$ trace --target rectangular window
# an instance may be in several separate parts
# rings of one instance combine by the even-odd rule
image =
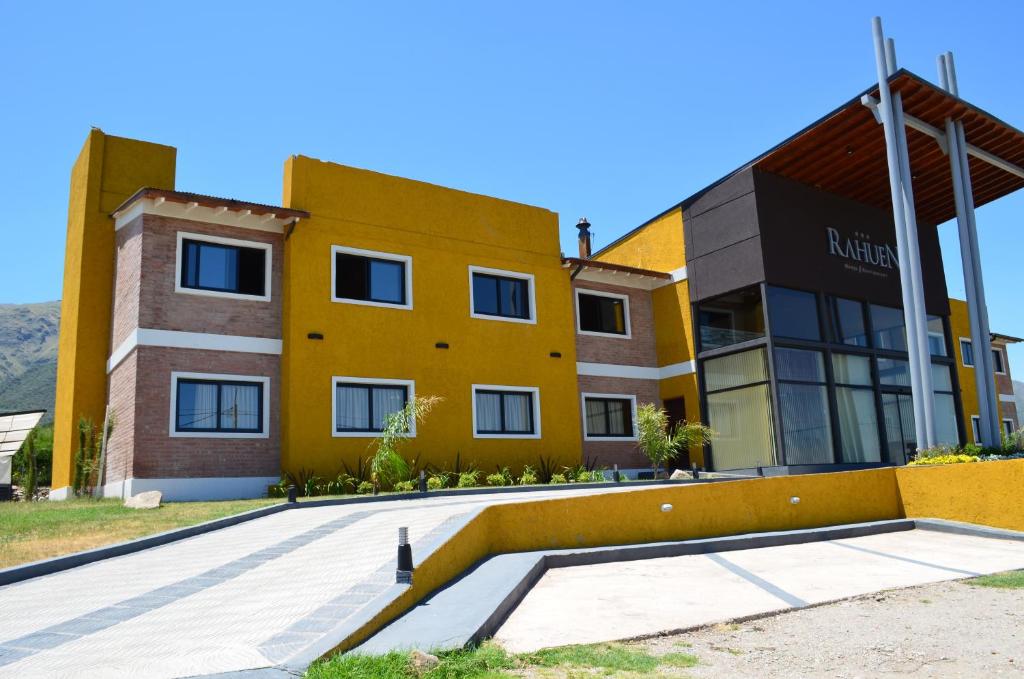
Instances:
[[[814,293],[769,286],[767,290],[767,297],[770,325],[773,336],[820,341],[821,335],[818,320],[817,299]]]
[[[634,414],[635,398],[631,396],[584,394],[584,432],[586,438],[603,439],[617,439],[634,440],[633,422]]]
[[[1006,372],[1004,364],[1002,351],[998,349],[992,349],[993,367],[994,372],[1002,374]]]
[[[751,350],[703,361],[702,365],[707,391],[708,423],[718,434],[712,444],[712,460],[715,469],[720,470],[771,466],[777,463],[774,439],[770,390],[765,348]]]
[[[785,459],[787,464],[822,464],[834,462],[832,431],[823,356],[822,352],[778,347],[775,351],[782,430],[785,447]]]
[[[188,292],[201,294],[243,296],[265,300],[269,299],[269,286],[271,245],[267,244],[179,232],[177,260],[178,274],[176,288],[177,292]]]
[[[333,301],[367,305],[411,309],[411,257],[335,246],[332,250]]]
[[[931,356],[947,356],[944,325],[941,317],[928,315],[927,320],[928,343]]]
[[[906,338],[904,313],[902,309],[888,307],[872,304],[870,307],[874,338],[874,346],[877,348],[903,352],[907,351],[907,342]]]
[[[366,435],[371,436],[382,431],[388,416],[401,411],[413,395],[413,382],[403,380],[383,380],[335,377],[334,382],[334,435],[339,436],[353,436]]]
[[[539,415],[539,391],[535,388],[508,387],[488,385],[473,385],[473,403],[474,433],[477,438],[540,438]]]
[[[1014,423],[1012,419],[1002,419],[1003,428],[1003,432],[1004,436],[1009,437],[1013,435],[1014,431]]]
[[[980,443],[980,416],[976,415],[972,415],[970,419],[971,419],[971,425],[973,440],[976,443]]]
[[[260,381],[249,381],[241,379],[227,379],[233,376],[187,376],[176,374],[172,377],[174,385],[173,404],[173,434],[248,435],[266,435],[265,402],[266,378],[254,378]]]
[[[973,367],[975,363],[974,358],[972,340],[961,338],[959,341],[961,350],[962,364],[966,367]]]
[[[865,322],[864,310],[861,302],[842,298],[830,297],[828,301],[832,332],[832,339],[836,342],[853,346],[867,347],[869,343]]]
[[[534,322],[533,309],[533,275],[528,275],[474,267],[470,267],[471,289],[471,316],[477,318],[492,318],[520,322]]]
[[[757,287],[735,292],[701,303],[698,310],[700,345],[702,352],[765,337],[763,310],[760,291]]]
[[[629,301],[626,295],[592,291],[576,290],[578,322],[578,331],[585,334],[614,335],[625,337],[630,337],[629,314]]]

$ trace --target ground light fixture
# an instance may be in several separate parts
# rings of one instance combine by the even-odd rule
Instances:
[[[801,499],[797,496],[792,496],[789,500],[789,501],[792,505],[796,505],[800,503]]]
[[[667,513],[672,511],[673,509],[673,505],[669,503],[663,503],[660,508],[662,513]]]
[[[412,580],[413,562],[412,557],[411,546],[408,539],[408,527],[399,527],[398,532],[399,537],[398,541],[397,560],[396,582],[400,584],[411,584]]]

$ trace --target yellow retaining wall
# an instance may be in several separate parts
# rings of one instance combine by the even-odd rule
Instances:
[[[896,468],[895,472],[905,516],[912,518],[935,518],[979,524],[1024,532],[1024,505],[1021,501],[1024,487],[1024,459],[993,462]]]

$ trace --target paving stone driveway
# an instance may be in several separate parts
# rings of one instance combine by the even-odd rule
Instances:
[[[397,527],[408,526],[414,550],[468,514],[488,504],[529,501],[598,492],[593,489],[456,497],[309,508],[286,511],[163,546],[6,586],[0,588],[0,677],[186,677],[270,667],[317,641],[325,631],[354,613],[394,582]]]

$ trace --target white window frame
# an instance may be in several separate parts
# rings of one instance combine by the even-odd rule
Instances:
[[[1006,375],[1007,363],[1007,356],[1005,351],[1003,351],[1002,347],[992,347],[992,352],[1000,354],[1000,362],[1004,370],[1000,371],[994,368],[994,374],[1001,375]]]
[[[468,269],[469,291],[469,311],[472,318],[494,321],[499,321],[528,324],[536,324],[538,314],[536,305],[535,284],[535,275],[528,273],[520,272],[469,265]],[[475,273],[519,279],[527,281],[530,317],[526,319],[475,313],[475,307],[473,277]]]
[[[272,277],[273,246],[269,243],[202,234],[182,231],[178,231],[176,235],[175,288],[176,293],[233,299],[267,302],[271,301]],[[183,243],[185,239],[222,245],[265,250],[265,272],[264,276],[265,294],[261,295],[253,295],[223,291],[205,290],[186,287],[181,285],[183,263]]]
[[[181,372],[175,371],[171,373],[170,390],[170,399],[169,438],[205,438],[228,439],[269,439],[270,421],[270,377],[262,376],[189,372]],[[251,382],[261,384],[263,389],[262,398],[263,409],[262,418],[262,431],[257,433],[211,432],[176,431],[177,415],[177,388],[179,379],[193,379],[202,380]]]
[[[357,248],[338,245],[331,245],[331,269],[330,302],[404,310],[413,310],[413,256]],[[402,263],[404,267],[405,297],[406,302],[402,304],[345,298],[336,296],[336,257],[339,253],[393,261]]]
[[[341,384],[358,384],[392,386],[405,386],[407,390],[407,402],[415,399],[415,381],[403,379],[355,377],[345,376],[333,376],[331,384],[331,433],[333,438],[366,438],[373,439],[378,437],[380,432],[338,432],[336,419],[337,413],[337,387]],[[408,438],[416,438],[416,423],[414,417],[409,423]]]
[[[630,302],[629,296],[624,294],[581,288],[575,288],[575,300],[576,328],[577,334],[581,335],[621,339],[631,339]],[[598,332],[600,331],[590,331],[581,329],[579,296],[581,294],[590,295],[622,300],[624,316],[625,334]]]
[[[1004,427],[1001,433],[1006,436],[1009,436],[1013,432],[1015,428],[1015,424],[1012,418],[1002,418],[1002,423]],[[1009,425],[1009,431],[1007,431],[1006,426]]]
[[[541,420],[540,391],[538,387],[503,385],[473,384],[471,388],[472,420],[473,437],[477,439],[541,439]],[[476,397],[478,390],[485,390],[528,393],[532,394],[534,433],[530,434],[486,434],[478,433]]]
[[[973,369],[976,366],[972,364],[966,364],[964,356],[963,347],[964,342],[965,343],[972,346],[972,356],[976,365],[977,358],[973,349],[973,343],[971,338],[959,337],[958,340],[958,350],[960,354],[961,361],[961,365],[965,368]]]
[[[637,405],[636,394],[615,394],[603,393],[583,392],[581,395],[581,414],[584,436],[584,441],[607,442],[612,442],[637,441],[637,423],[636,419]],[[625,399],[630,401],[632,427],[633,435],[624,437],[620,436],[591,436],[587,430],[586,402],[587,398],[604,399]]]
[[[970,418],[973,440],[974,443],[980,445],[980,415],[971,415]]]

